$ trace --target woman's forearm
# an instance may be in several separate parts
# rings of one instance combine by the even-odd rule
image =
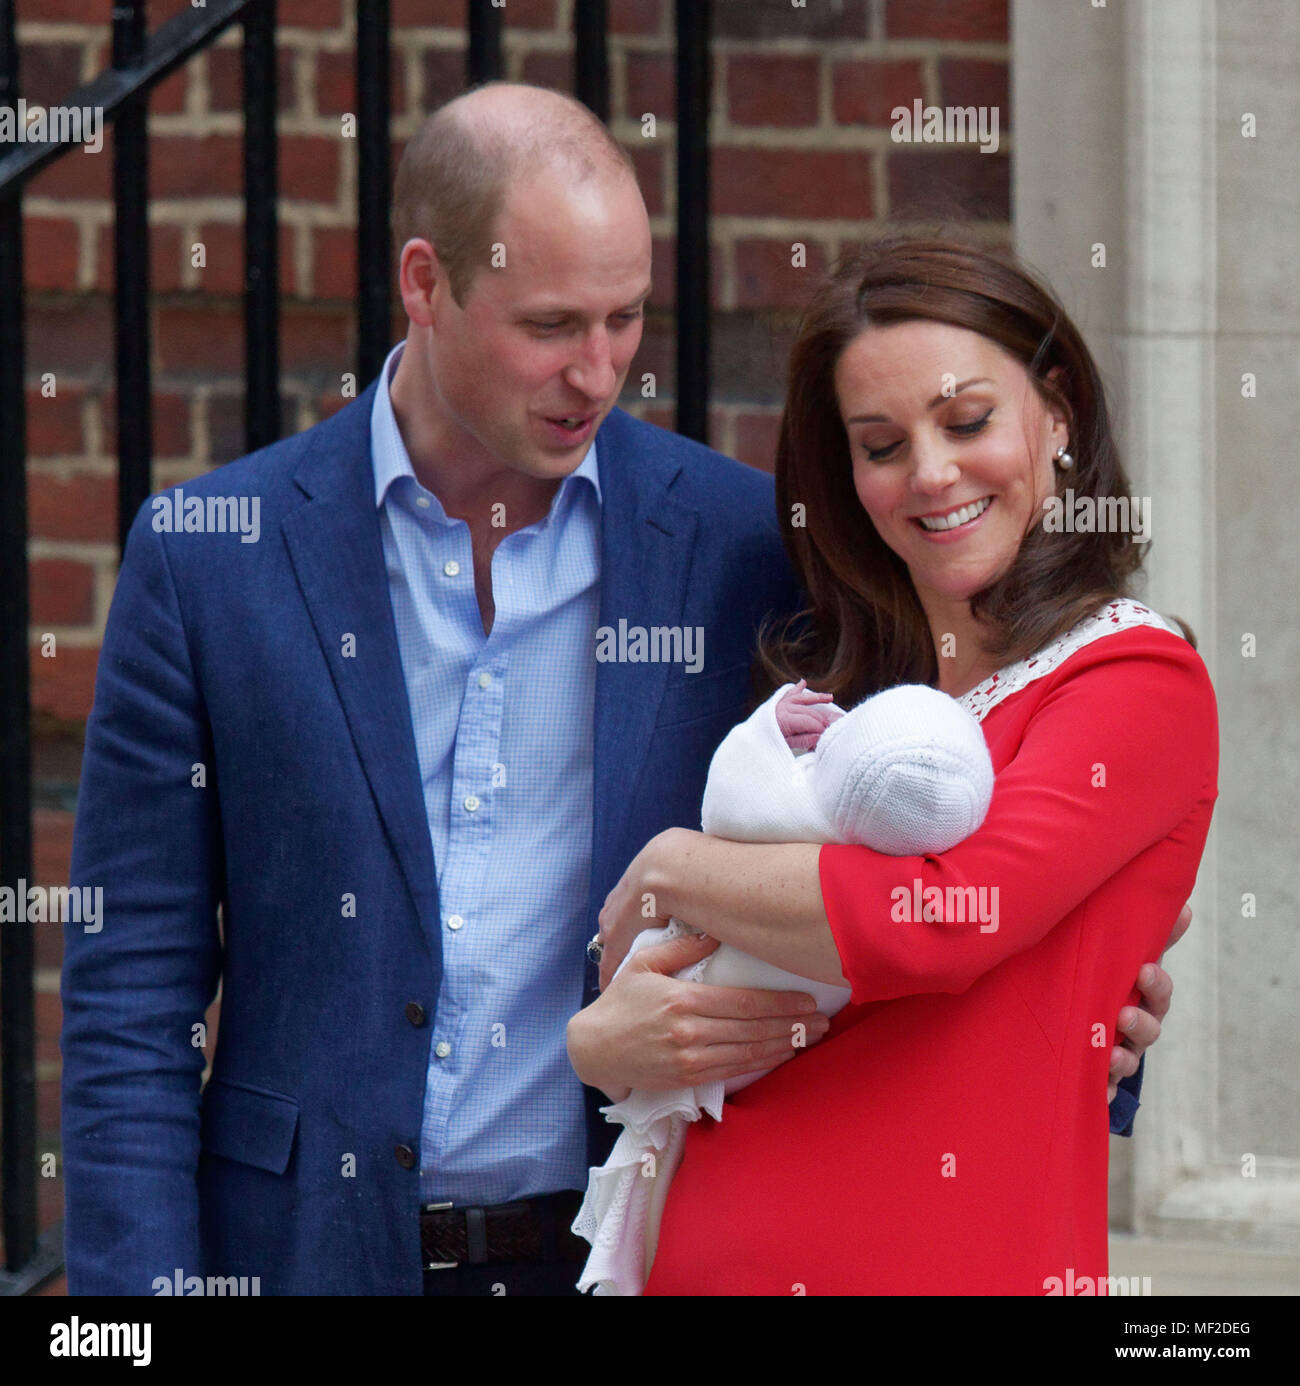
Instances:
[[[681,829],[662,834],[646,866],[642,888],[655,897],[654,913],[674,917],[759,959],[816,981],[847,986],[822,899],[818,866],[820,844],[778,844],[737,843]]]

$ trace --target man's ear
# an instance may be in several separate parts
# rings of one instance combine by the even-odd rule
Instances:
[[[447,280],[435,250],[430,242],[421,238],[411,238],[402,247],[399,263],[399,287],[404,307],[409,319],[420,327],[432,326],[439,287],[446,290]]]

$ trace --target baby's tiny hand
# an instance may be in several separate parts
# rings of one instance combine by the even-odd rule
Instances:
[[[813,750],[827,727],[844,713],[833,706],[832,694],[815,692],[807,688],[806,681],[801,679],[798,684],[778,701],[775,711],[778,725],[789,747],[793,750]]]

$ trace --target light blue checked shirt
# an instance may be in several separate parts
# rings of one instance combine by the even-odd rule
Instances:
[[[438,881],[443,968],[426,1084],[420,1148],[422,1201],[484,1206],[586,1185],[587,1169],[583,1090],[566,1057],[565,1024],[582,1003],[592,831],[594,647],[598,610],[600,492],[595,445],[558,490],[546,519],[505,536],[493,555],[494,625],[485,637],[475,592],[470,530],[417,481],[393,413],[388,384],[404,344],[397,344],[386,360],[370,419],[376,501]]]

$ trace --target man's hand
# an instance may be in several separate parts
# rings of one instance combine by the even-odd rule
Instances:
[[[784,1062],[823,1037],[829,1025],[806,993],[720,987],[679,980],[671,974],[704,958],[718,946],[717,940],[693,934],[640,950],[595,1002],[570,1019],[566,1037],[570,1060],[581,1081],[604,1090],[614,1101],[622,1101],[633,1087],[649,1091],[663,1091],[737,1076]]]
[[[1127,1006],[1121,1009],[1117,1023],[1117,1030],[1125,1035],[1123,1042],[1112,1049],[1108,1089],[1108,1103],[1115,1098],[1120,1080],[1136,1073],[1143,1052],[1159,1038],[1162,1021],[1169,1009],[1173,987],[1172,978],[1157,964],[1145,964],[1138,974],[1137,985],[1142,997],[1142,1007]],[[1192,917],[1191,905],[1184,905],[1165,946],[1165,952],[1177,943],[1189,927]]]

